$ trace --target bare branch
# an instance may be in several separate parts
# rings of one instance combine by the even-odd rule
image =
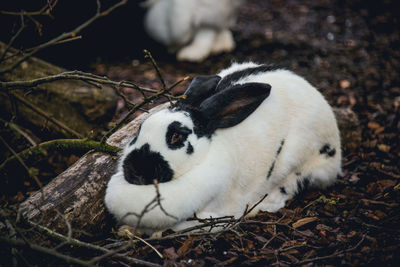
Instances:
[[[38,46],[30,52],[25,54],[19,59],[10,66],[7,67],[2,70],[0,70],[0,74],[6,73],[11,71],[21,64],[22,62],[26,60],[39,51],[43,49],[54,45],[66,39],[71,38],[77,36],[79,32],[80,32],[91,24],[98,19],[107,15],[117,8],[126,4],[128,0],[122,0],[108,9],[101,12],[98,9],[96,14],[85,22],[69,32],[64,33]]]
[[[95,83],[99,88],[99,84],[123,87],[135,89],[141,91],[152,93],[159,92],[157,90],[141,87],[132,82],[128,81],[121,81],[119,82],[110,80],[109,78],[79,71],[70,71],[35,79],[26,81],[20,81],[0,82],[0,91],[7,91],[19,89],[32,89],[37,86],[42,84],[49,83],[62,80],[76,80]]]
[[[21,33],[25,27],[24,19],[23,15],[20,15],[21,23],[20,28],[18,30],[13,36],[7,45],[0,58],[0,64],[3,61],[6,55],[10,48],[13,44],[16,39]]]
[[[159,91],[155,94],[148,97],[141,102],[132,107],[130,111],[126,114],[124,118],[123,118],[111,129],[102,137],[101,141],[102,143],[106,141],[109,136],[110,136],[123,125],[128,121],[129,117],[133,114],[140,108],[154,100],[163,95],[164,95],[170,91],[169,87],[168,89]]]
[[[157,63],[156,62],[149,51],[145,49],[144,51],[145,55],[145,58],[149,58],[153,66],[156,71],[157,75],[159,78],[163,88],[164,91],[165,89],[166,91],[167,87],[160,70]]]
[[[7,148],[12,152],[13,156],[9,158],[17,159],[18,161],[24,168],[30,177],[32,177],[35,181],[41,190],[43,190],[43,188],[42,184],[36,175],[32,173],[32,172],[28,166],[25,163],[19,154],[15,152],[13,148],[10,147],[4,139],[0,136],[0,139]],[[3,165],[2,163],[0,166],[0,170],[2,169]],[[43,194],[43,191],[42,192]]]
[[[130,263],[137,264],[145,266],[160,266],[157,264],[153,264],[153,263],[134,258],[121,254],[117,252],[113,253],[114,251],[101,246],[99,246],[76,239],[65,236],[41,225],[31,221],[27,221],[28,224],[44,233],[48,236],[65,242],[70,245],[86,248],[104,253],[110,253],[109,255],[125,260]],[[93,263],[97,262],[92,259],[91,262]],[[131,245],[124,247],[125,250],[127,248]]]
[[[177,217],[170,214],[164,209],[161,203],[161,196],[159,191],[158,182],[156,179],[152,181],[154,182],[153,183],[155,187],[156,191],[156,200],[158,205],[163,213],[169,217],[174,218],[172,219],[178,220],[178,218]]]
[[[30,248],[31,249],[38,252],[56,257],[65,261],[68,263],[72,263],[77,264],[81,266],[96,266],[86,261],[70,256],[57,252],[56,250],[47,248],[39,245],[26,243],[25,241],[18,239],[11,239],[6,237],[0,236],[0,242],[10,245],[14,247]]]
[[[17,132],[25,138],[30,144],[34,146],[37,145],[36,141],[34,141],[32,137],[30,137],[28,133],[27,133],[23,130],[16,124],[12,122],[8,122],[0,118],[0,120],[5,126],[10,128],[12,130]]]
[[[4,15],[21,16],[51,16],[51,12],[58,2],[58,0],[52,1],[53,0],[48,0],[46,4],[40,10],[36,11],[22,11],[18,12],[8,11],[0,11],[0,14]]]

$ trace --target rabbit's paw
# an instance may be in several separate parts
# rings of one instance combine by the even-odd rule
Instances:
[[[178,61],[201,62],[210,54],[210,50],[206,47],[200,46],[202,45],[192,44],[194,45],[190,45],[183,48],[178,52],[177,57]]]
[[[232,34],[230,30],[224,30],[220,32],[216,38],[211,51],[212,54],[216,54],[224,52],[229,52],[235,49],[235,43]]]
[[[117,235],[121,237],[130,239],[134,238],[141,239],[139,238],[145,234],[148,235],[150,235],[151,238],[158,238],[162,237],[162,235],[163,231],[161,231],[153,232],[151,235],[148,233],[143,232],[138,229],[135,230],[135,228],[131,226],[127,225],[122,225],[118,230]]]
[[[287,199],[286,195],[282,194],[279,190],[275,190],[271,192],[260,205],[259,209],[263,211],[268,211],[266,212],[274,213],[278,211],[279,209],[284,207],[287,200]]]
[[[156,231],[158,232],[153,232],[155,233],[151,234],[151,238],[157,239],[162,237],[162,235],[163,231]]]

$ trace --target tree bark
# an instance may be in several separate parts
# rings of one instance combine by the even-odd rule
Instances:
[[[116,108],[118,97],[112,88],[103,85],[101,89],[93,85],[80,81],[66,80],[62,80],[40,85],[32,90],[13,90],[13,94],[15,94],[42,110],[49,115],[83,136],[87,136],[92,130],[95,132],[101,130],[104,125],[112,119]],[[51,135],[60,136],[74,137],[71,133],[67,132],[58,126],[29,108],[19,100],[3,91],[0,94],[0,112],[9,116],[15,112],[18,119],[28,123],[36,129],[42,129],[45,125]],[[66,70],[34,57],[25,61],[12,71],[4,73],[0,76],[0,80],[5,81],[25,81],[65,72]],[[8,59],[1,62],[1,71],[12,64],[20,57],[8,57],[18,52],[17,50],[11,48],[7,54]],[[0,55],[2,55],[7,46],[0,41]],[[15,103],[15,108],[11,102]]]
[[[110,218],[105,209],[103,202],[106,184],[114,172],[117,163],[117,159],[102,153],[88,153],[72,166],[53,180],[43,188],[44,198],[39,190],[20,205],[20,211],[25,218],[39,222],[44,226],[59,232],[66,233],[67,229],[65,219],[70,222],[73,229],[80,229],[92,235],[97,235],[109,230],[115,223]],[[140,124],[151,114],[163,108],[167,107],[168,103],[152,108],[149,113],[144,113],[111,136],[108,140],[109,144],[122,147],[137,130]],[[349,109],[335,109],[338,119],[340,128],[347,133],[341,133],[347,136],[351,136],[347,132],[351,128],[356,128],[358,123],[357,116]],[[79,238],[80,232],[75,232],[74,236]],[[347,141],[343,143],[346,150]],[[64,218],[57,213],[57,209],[59,213],[64,215]]]

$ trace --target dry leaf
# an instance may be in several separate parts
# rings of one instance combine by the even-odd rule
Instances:
[[[304,218],[300,219],[291,225],[295,228],[298,228],[313,222],[318,220],[318,218],[316,217],[306,217],[308,218]]]
[[[181,247],[177,250],[177,254],[180,256],[182,256],[188,253],[193,244],[195,240],[192,238],[190,238],[186,240]]]
[[[381,125],[375,122],[368,122],[368,128],[372,129],[373,130],[377,129],[381,127]]]
[[[381,133],[385,130],[385,127],[380,127],[374,130],[375,135],[377,135]]]
[[[391,147],[389,145],[383,144],[378,144],[378,146],[377,146],[380,151],[387,153],[389,152]]]
[[[164,249],[163,254],[166,258],[173,260],[177,259],[179,256],[175,251],[174,247],[169,247],[171,248]]]
[[[340,87],[343,89],[345,89],[349,87],[350,85],[350,81],[346,80],[341,80],[340,83]]]
[[[360,179],[358,176],[358,173],[354,173],[354,175],[353,173],[349,179],[349,182],[354,184],[358,182]]]

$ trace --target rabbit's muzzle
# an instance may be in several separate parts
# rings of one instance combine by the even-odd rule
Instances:
[[[173,176],[173,172],[168,163],[163,157],[160,153],[156,152],[150,150],[149,144],[145,144],[138,149],[133,150],[125,159],[123,162],[123,167],[124,177],[130,184],[145,185],[152,184],[156,179],[158,183],[167,182],[171,180]]]

